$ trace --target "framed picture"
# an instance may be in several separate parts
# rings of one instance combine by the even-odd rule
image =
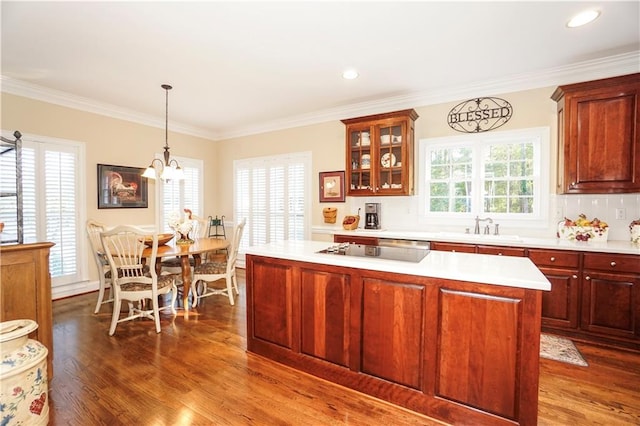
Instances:
[[[335,171],[331,172],[319,172],[319,195],[320,193],[319,202],[345,202],[345,171]]]
[[[119,166],[114,165],[98,164],[97,169],[98,195],[98,209],[121,208],[148,208],[148,179],[141,176],[145,169],[135,167]]]

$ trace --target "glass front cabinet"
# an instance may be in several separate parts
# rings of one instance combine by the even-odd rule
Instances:
[[[417,113],[413,109],[350,119],[341,121],[346,125],[346,167],[347,173],[346,192],[348,196],[395,195],[412,195],[414,190],[413,164],[414,160],[414,122],[418,117]]]

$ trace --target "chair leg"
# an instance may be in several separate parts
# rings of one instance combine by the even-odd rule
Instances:
[[[99,312],[104,296],[105,290],[105,286],[103,282],[100,282],[99,287],[99,292],[97,301],[96,306],[94,312],[95,315]]]
[[[115,299],[114,298],[112,319],[109,332],[109,335],[112,336],[114,335],[115,331],[118,321],[120,313],[121,305],[121,300],[117,299]]]
[[[239,295],[239,292],[237,282],[237,278],[234,270],[232,277],[233,282],[233,286],[237,295]]]
[[[154,297],[152,299],[153,315],[157,334],[161,332],[160,320],[160,316],[158,298]]]
[[[171,311],[173,315],[176,315],[177,313],[175,308],[177,297],[177,287],[174,282],[174,284],[172,289],[171,304]]]
[[[233,289],[232,288],[233,284],[232,283],[232,276],[228,275],[227,274],[226,280],[225,278],[227,290],[227,294],[231,305],[234,305]]]
[[[191,289],[193,297],[192,307],[194,308],[197,307],[198,301],[199,301],[198,292],[198,286],[201,281],[200,280],[192,284],[192,288]]]

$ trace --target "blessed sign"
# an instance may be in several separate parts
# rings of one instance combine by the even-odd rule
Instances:
[[[448,123],[451,128],[457,131],[468,133],[476,133],[489,131],[497,128],[508,122],[512,115],[513,109],[509,102],[500,98],[486,97],[484,98],[477,98],[465,101],[452,108],[448,115]]]

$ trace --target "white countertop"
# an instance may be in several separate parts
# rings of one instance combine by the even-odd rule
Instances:
[[[254,255],[298,261],[412,275],[522,288],[540,290],[551,290],[551,284],[528,257],[518,257],[432,251],[419,263],[379,259],[373,258],[316,253],[333,244],[329,242],[312,241],[281,241],[247,248],[245,253]]]
[[[498,236],[479,234],[480,235],[448,232],[432,232],[385,230],[372,230],[358,229],[351,231],[335,226],[313,226],[313,232],[317,233],[368,236],[381,238],[405,239],[410,240],[452,242],[519,247],[566,250],[612,253],[640,255],[640,245],[633,244],[629,241],[615,240],[600,242],[590,241],[586,242],[572,241],[556,238],[545,238],[523,237],[512,235],[502,235]]]

